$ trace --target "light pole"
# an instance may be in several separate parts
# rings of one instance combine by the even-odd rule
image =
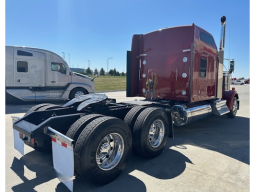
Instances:
[[[107,60],[107,71],[109,76],[108,65],[108,60],[110,59],[114,59],[111,57],[110,56]]]
[[[90,60],[88,60],[88,64],[89,62],[88,66],[90,69]]]
[[[69,65],[71,68],[70,61],[70,52],[69,55]]]
[[[230,28],[229,30],[229,64],[228,65],[230,69]]]
[[[65,52],[61,52],[63,53],[63,57],[65,60]]]

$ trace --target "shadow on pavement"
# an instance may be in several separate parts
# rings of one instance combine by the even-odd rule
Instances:
[[[79,178],[74,179],[74,192],[85,191],[128,191],[136,191],[143,192],[147,191],[145,185],[139,178],[132,176],[132,171],[139,171],[149,175],[156,178],[163,179],[171,179],[178,176],[185,170],[186,166],[186,162],[192,163],[188,158],[179,152],[170,149],[166,149],[161,155],[153,159],[146,159],[142,158],[137,154],[133,152],[125,170],[122,173],[117,179],[107,185],[101,186],[96,185]],[[53,167],[51,154],[45,154],[35,151],[33,151],[23,156],[20,160],[14,157],[11,169],[22,179],[23,183],[17,185],[12,187],[12,190],[16,192],[24,191],[29,192],[34,192],[35,185],[36,186],[56,178],[56,175]],[[36,173],[36,177],[29,181],[24,175],[24,165],[30,170]],[[59,183],[56,188],[56,192],[70,192],[63,183]],[[171,163],[169,163],[169,159],[172,159]]]
[[[52,161],[52,155],[50,154],[45,154],[35,151],[25,154],[22,158],[18,159],[14,157],[11,168],[20,178],[23,182],[23,183],[17,185],[12,187],[13,192],[35,192],[34,188],[38,185],[49,181],[50,180],[55,178],[55,172],[52,166],[53,166]],[[36,173],[36,177],[32,179],[29,180],[25,175],[25,169],[24,167],[28,168],[31,171]]]
[[[144,159],[134,152],[133,152],[125,170],[123,172],[118,178],[111,183],[103,186],[95,185],[78,178],[74,180],[74,192],[89,191],[139,191],[143,192],[147,191],[145,183],[139,179],[139,175],[145,174],[158,179],[169,180],[181,175],[186,170],[186,163],[192,163],[192,161],[180,152],[172,149],[173,146],[186,150],[185,145],[191,145],[214,151],[235,159],[244,163],[249,164],[249,118],[241,117],[230,119],[226,116],[221,117],[211,116],[206,119],[181,127],[175,128],[175,139],[168,139],[166,147],[162,154],[153,159]],[[22,179],[23,183],[12,187],[13,191],[17,192],[24,191],[30,192],[35,191],[33,188],[52,179],[56,178],[55,172],[52,166],[52,155],[48,154],[44,154],[36,151],[32,151],[21,158],[21,160],[14,158],[11,169]],[[36,178],[29,180],[24,176],[24,166],[36,173]],[[69,190],[60,182],[55,189],[56,192],[68,192]],[[134,172],[141,172],[135,177],[131,174]]]
[[[250,164],[249,158],[250,144],[250,118],[236,116],[235,118],[228,118],[226,114],[225,116],[218,117],[220,116],[211,116],[207,118],[193,123],[182,127],[175,127],[175,139],[170,141],[173,146],[178,145],[191,145],[199,147],[218,152],[225,155],[247,164]]]

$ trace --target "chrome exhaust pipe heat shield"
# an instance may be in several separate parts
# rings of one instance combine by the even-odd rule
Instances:
[[[188,124],[197,120],[202,119],[212,114],[212,110],[211,105],[207,104],[207,105],[198,106],[190,108],[186,108],[188,107],[184,105],[175,105],[171,108],[171,112],[172,118],[174,125],[178,126],[182,126]]]

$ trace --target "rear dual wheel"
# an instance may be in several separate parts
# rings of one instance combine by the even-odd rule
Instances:
[[[90,122],[99,117],[100,117],[104,116],[100,114],[88,114],[90,115],[86,115],[80,118],[72,124],[72,125],[69,129],[66,134],[66,136],[76,141],[78,138],[78,137],[82,131]]]
[[[119,175],[124,169],[126,165],[132,149],[132,139],[131,132],[127,125],[121,120],[113,117],[98,117],[85,126],[79,135],[75,144],[74,151],[74,156],[75,170],[79,176],[91,182],[98,184],[106,184],[116,179]]]
[[[126,115],[124,119],[124,122],[127,123],[127,124],[130,128],[132,132],[133,130],[133,129],[135,122],[136,121],[138,116],[145,108],[144,106],[135,106],[137,107],[133,107]]]
[[[48,105],[52,105],[49,103],[42,103],[44,104],[39,104],[32,107],[28,110],[24,116],[25,116],[33,112],[38,110],[40,108]]]
[[[83,129],[87,126],[90,122],[99,117],[100,117],[104,116],[100,114],[88,114],[90,115],[86,115],[80,118],[72,124],[72,125],[68,130],[66,134],[66,136],[74,140],[75,141],[74,143],[74,147],[76,143],[76,141],[78,138]],[[75,174],[79,175],[76,170],[75,169]]]
[[[33,112],[36,111],[45,111],[51,109],[63,108],[61,107],[63,106],[47,103],[42,103],[44,104],[39,104],[32,107],[28,110],[24,116],[28,115]]]
[[[49,104],[49,105],[44,106],[38,109],[37,111],[44,111],[52,109],[55,109],[62,108],[62,106],[53,104]]]
[[[160,109],[156,108],[147,108],[141,112],[136,121],[134,125],[133,132],[133,141],[134,149],[142,156],[148,158],[153,158],[161,154],[166,144],[169,130],[169,124],[168,119],[164,111]]]
[[[138,106],[131,109],[127,114],[124,120],[130,127],[132,131],[133,141],[133,147],[137,153],[144,157],[149,158],[153,158],[157,156],[162,153],[166,144],[169,130],[169,122],[165,112],[158,108],[153,108],[151,107],[147,108]]]
[[[34,106],[28,110],[24,116],[26,116],[30,114],[35,111],[46,111],[52,109],[62,108],[62,106],[48,103],[42,103],[44,104],[39,104]],[[36,141],[33,148],[38,151],[40,152],[47,153],[51,153],[52,149],[51,143],[51,139],[50,138],[42,140],[43,144],[38,146],[38,144]]]

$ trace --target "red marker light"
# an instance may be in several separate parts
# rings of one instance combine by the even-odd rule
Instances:
[[[23,138],[23,134],[21,133],[19,133],[19,136],[22,140]]]
[[[31,138],[31,144],[34,145],[34,138]]]
[[[67,144],[66,144],[62,142],[61,141],[61,145],[66,148],[67,148]]]

